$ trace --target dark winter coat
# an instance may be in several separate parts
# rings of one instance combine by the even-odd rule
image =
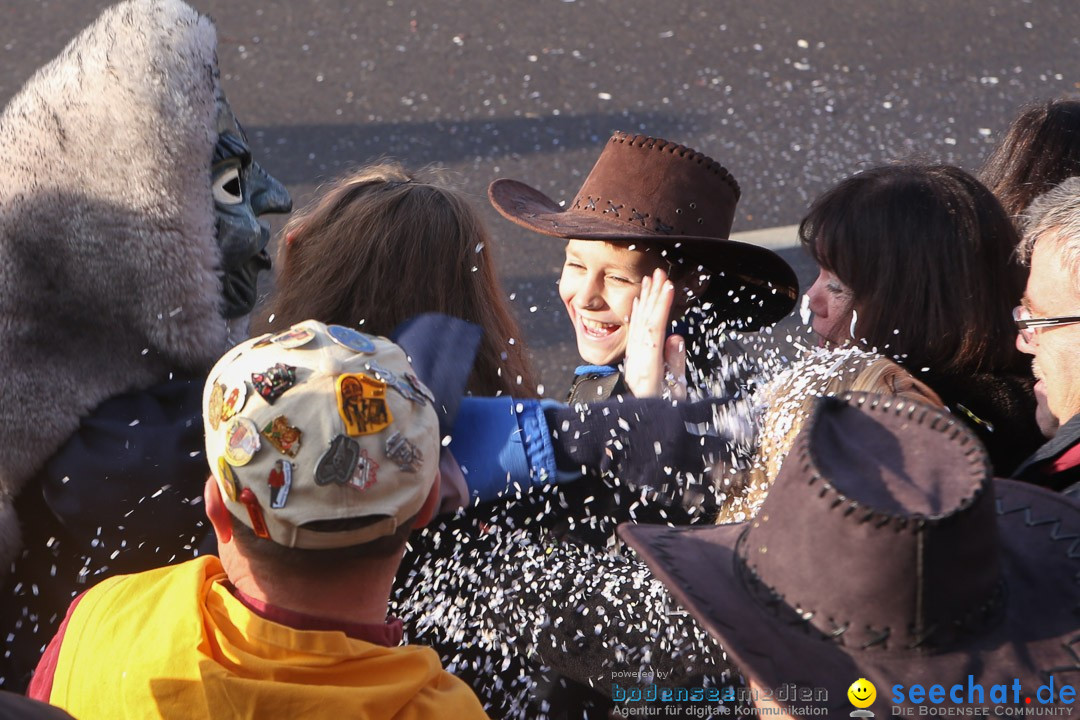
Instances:
[[[1053,437],[1029,457],[1018,467],[1013,475],[1015,479],[1033,483],[1057,491],[1063,491],[1080,481],[1080,413],[1061,425]]]
[[[979,373],[967,376],[953,374],[915,373],[918,377],[935,390],[953,414],[967,423],[987,448],[995,474],[999,477],[1010,477],[1020,464],[1046,441],[1035,420],[1036,402],[1033,390],[1034,380],[1029,369],[1012,372]]]
[[[23,545],[1,590],[4,599],[0,606],[0,634],[7,638],[0,662],[0,676],[6,689],[24,689],[46,644],[52,639],[73,597],[111,575],[136,572],[190,559],[202,545],[203,552],[215,550],[201,498],[208,471],[203,446],[201,406],[202,378],[171,380],[151,388],[110,398],[81,421],[79,428],[22,492],[14,505],[23,524]]]

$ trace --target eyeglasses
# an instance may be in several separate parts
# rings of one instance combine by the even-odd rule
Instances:
[[[1012,316],[1024,341],[1030,344],[1035,342],[1036,335],[1034,331],[1043,328],[1080,323],[1080,316],[1064,316],[1041,318],[1033,318],[1029,310],[1022,306],[1016,306],[1012,312]]]

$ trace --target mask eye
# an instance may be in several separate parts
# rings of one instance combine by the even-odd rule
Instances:
[[[225,205],[236,205],[243,202],[243,194],[241,186],[239,170],[235,168],[228,168],[214,179],[212,189],[215,202]]]

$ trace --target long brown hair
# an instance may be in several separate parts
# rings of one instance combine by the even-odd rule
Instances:
[[[980,173],[980,180],[997,196],[1007,213],[1015,219],[1024,212],[1034,198],[1050,189],[1068,177],[1080,175],[1080,99],[1058,99],[1025,106],[1014,120],[1005,136],[987,160]]]
[[[536,380],[522,340],[522,334],[496,275],[491,238],[480,216],[460,192],[450,189],[433,169],[412,174],[396,162],[383,162],[362,168],[341,178],[289,220],[278,255],[277,287],[268,311],[257,324],[259,331],[283,328],[308,318],[348,326],[381,335],[389,334],[400,322],[425,312],[438,312],[473,322],[484,330],[468,389],[478,395],[536,396]]]
[[[1012,369],[1023,364],[1015,346],[1016,329],[1010,314],[1023,292],[1027,272],[1013,259],[1019,240],[1018,232],[995,197],[971,175],[953,166],[910,163],[878,167],[843,180],[815,201],[799,227],[799,238],[820,266],[834,273],[852,291],[857,317],[853,334],[871,348],[888,355],[913,372],[928,371],[940,374],[968,374]]]

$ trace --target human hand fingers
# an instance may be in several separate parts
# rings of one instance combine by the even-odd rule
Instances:
[[[638,397],[654,397],[664,392],[664,348],[669,316],[674,297],[674,289],[663,270],[658,269],[652,276],[643,278],[641,292],[634,300],[628,329],[626,357],[624,363],[624,377],[631,392]]]

